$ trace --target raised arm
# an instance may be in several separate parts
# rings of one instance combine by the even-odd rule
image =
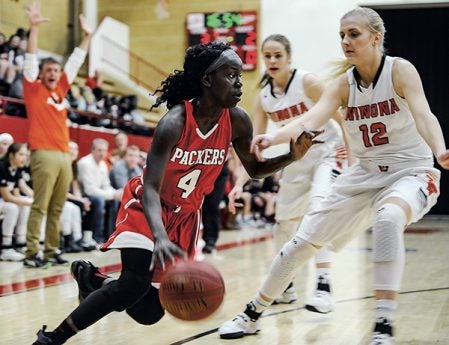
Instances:
[[[26,79],[31,82],[35,81],[37,78],[39,73],[39,69],[37,57],[38,37],[39,29],[39,25],[49,21],[49,19],[42,17],[40,10],[40,4],[37,2],[33,2],[28,6],[26,8],[26,14],[28,18],[30,26],[29,33],[27,48],[27,52],[24,63],[23,68],[23,74]]]
[[[81,28],[83,32],[83,37],[78,47],[73,51],[64,67],[64,72],[66,73],[68,82],[71,83],[73,82],[86,57],[90,41],[91,35],[91,30],[86,21],[83,15],[80,15],[79,18]]]
[[[287,143],[297,139],[305,131],[312,131],[322,127],[328,120],[334,116],[340,106],[344,104],[344,99],[347,98],[347,86],[346,77],[342,76],[329,84],[325,89],[322,95],[316,104],[305,114],[297,118],[285,126],[279,129],[272,134],[260,135],[254,137],[251,146],[251,151],[260,157],[260,151],[270,146],[282,143]]]
[[[242,108],[233,108],[231,111],[231,117],[233,132],[232,144],[235,150],[249,176],[253,178],[263,178],[283,168],[295,160],[302,158],[309,148],[314,144],[319,143],[319,141],[314,139],[318,133],[306,133],[299,140],[290,140],[290,152],[270,159],[259,160],[250,150],[253,130],[251,121],[247,113]]]
[[[42,17],[40,10],[40,4],[36,1],[32,1],[26,8],[26,14],[28,18],[30,24],[30,28],[28,41],[27,48],[27,52],[32,54],[36,54],[38,45],[38,28],[40,24],[50,21],[48,20],[50,19]]]
[[[408,61],[401,59],[395,61],[393,68],[393,83],[396,91],[400,96],[405,98],[408,104],[415,121],[417,129],[420,134],[429,146],[441,166],[446,169],[449,169],[449,153],[446,147],[441,127],[438,120],[432,112],[426,99],[422,84],[421,79],[415,67]]]

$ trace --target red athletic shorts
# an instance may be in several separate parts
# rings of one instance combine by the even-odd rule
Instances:
[[[139,248],[154,251],[154,246],[153,235],[146,220],[141,202],[143,191],[142,180],[139,175],[129,181],[124,189],[120,207],[118,213],[116,223],[116,230],[102,246],[100,250],[105,251],[110,249],[133,248]],[[193,258],[195,251],[198,239],[201,215],[200,210],[189,211],[174,209],[162,204],[162,220],[170,240],[186,252],[189,258]],[[156,266],[153,276],[153,283],[159,283],[163,272],[160,266]],[[170,262],[165,262],[168,267]]]

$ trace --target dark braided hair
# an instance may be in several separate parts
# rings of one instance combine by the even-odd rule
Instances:
[[[261,47],[263,48],[266,42],[270,41],[274,41],[279,43],[283,45],[288,55],[291,55],[291,46],[290,42],[286,36],[279,34],[272,34],[265,38],[265,39],[262,43]],[[260,88],[262,88],[266,86],[267,85],[272,83],[272,77],[270,77],[268,73],[265,71],[260,82],[259,83]]]
[[[183,70],[176,70],[171,74],[162,82],[160,87],[155,91],[153,95],[159,93],[155,103],[150,110],[157,107],[161,104],[167,102],[167,108],[170,109],[184,100],[188,100],[202,96],[203,90],[201,80],[205,71],[222,52],[228,49],[232,49],[228,44],[221,42],[209,42],[211,43],[197,45],[187,48],[185,56]]]

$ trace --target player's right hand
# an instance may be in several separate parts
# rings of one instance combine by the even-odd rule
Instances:
[[[260,134],[255,136],[254,136],[251,143],[250,152],[254,154],[256,157],[258,161],[265,161],[265,159],[262,154],[263,150],[271,146],[273,140],[273,136],[269,134]]]
[[[179,256],[186,260],[187,256],[186,254],[182,249],[172,242],[168,238],[162,238],[154,241],[154,247],[153,254],[150,266],[150,271],[154,269],[158,263],[162,268],[165,272],[166,267],[165,260],[170,260],[175,265],[175,256]]]

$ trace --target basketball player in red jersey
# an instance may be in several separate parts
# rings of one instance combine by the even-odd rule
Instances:
[[[302,157],[311,146],[319,141],[314,139],[319,132],[307,132],[290,145],[290,153],[259,162],[250,151],[253,130],[250,118],[243,109],[236,107],[242,95],[242,83],[241,79],[242,63],[237,54],[227,44],[215,42],[191,47],[186,52],[183,71],[175,71],[162,83],[155,107],[166,102],[169,111],[160,121],[155,131],[144,174],[129,181],[125,188],[116,224],[116,230],[103,246],[101,250],[117,249],[121,250],[122,270],[117,280],[101,274],[95,266],[85,261],[75,261],[72,265],[72,273],[79,284],[81,304],[52,332],[39,330],[35,344],[63,344],[66,340],[113,311],[125,311],[138,323],[148,325],[158,322],[164,314],[158,295],[158,284],[167,264],[172,264],[177,256],[192,258],[195,252],[201,214],[201,206],[204,196],[212,191],[214,183],[222,168],[231,142],[249,175],[255,178],[267,176]]]

